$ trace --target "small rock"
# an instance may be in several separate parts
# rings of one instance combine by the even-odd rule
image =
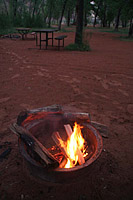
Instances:
[[[9,67],[9,69],[8,67],[9,71],[13,71],[13,68]]]
[[[118,122],[121,124],[123,124],[125,122],[124,118],[120,118],[119,120],[118,118]]]
[[[8,101],[9,99],[10,101],[10,97],[4,97],[6,98],[1,98],[0,101],[0,103],[3,103]]]
[[[39,76],[44,76],[44,74],[40,71],[37,72]]]
[[[96,75],[94,75],[95,79],[98,81],[100,81],[102,78]]]
[[[104,186],[103,189],[106,189],[107,187],[108,186]]]
[[[13,76],[12,75],[11,79],[17,78],[21,75],[19,74],[17,74]]]
[[[109,88],[108,84],[106,80],[102,80],[104,81],[101,81],[101,83],[103,87],[103,88],[107,90]]]
[[[87,197],[84,195],[80,195],[78,198],[78,200],[87,200]]]
[[[52,195],[51,194],[50,198],[53,199],[56,197]]]
[[[24,198],[24,194],[21,194],[21,200],[25,199]]]
[[[133,114],[133,104],[129,104],[127,107],[127,110],[129,114]]]

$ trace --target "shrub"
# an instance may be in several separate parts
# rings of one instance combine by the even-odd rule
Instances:
[[[8,16],[4,14],[0,14],[0,29],[6,29],[12,27],[12,24],[10,20],[9,16]]]
[[[76,44],[78,43],[72,44],[70,44],[64,48],[67,50],[74,51],[90,51],[91,49],[89,43],[90,40],[92,36],[92,33],[90,32],[83,32],[83,37],[82,42],[83,40],[82,44]]]
[[[80,44],[70,44],[64,48],[67,50],[74,51],[90,51],[91,50],[89,45],[87,44],[82,44],[84,43]]]

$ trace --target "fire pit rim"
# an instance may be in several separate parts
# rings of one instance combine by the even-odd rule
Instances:
[[[48,169],[44,167],[39,163],[38,163],[32,159],[30,155],[29,156],[24,147],[24,145],[23,141],[19,138],[18,145],[19,143],[19,148],[21,153],[24,157],[26,161],[30,162],[30,164],[48,171],[48,172],[52,170],[54,172],[58,172],[62,173],[65,172],[69,172],[76,171],[89,166],[91,164],[99,157],[102,151],[103,146],[102,137],[96,128],[95,128],[90,124],[92,123],[83,123],[83,127],[84,126],[90,129],[91,129],[91,130],[95,136],[97,141],[97,147],[95,152],[84,164],[76,166],[72,168],[59,168],[59,167],[55,169]]]

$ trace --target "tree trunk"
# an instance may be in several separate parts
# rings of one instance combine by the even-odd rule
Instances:
[[[118,30],[119,24],[121,12],[121,6],[118,10],[116,21],[115,28],[115,30],[119,31]]]
[[[28,8],[29,12],[30,17],[31,16],[32,10],[31,2],[32,3],[31,1],[33,0],[30,0],[29,5],[29,10]]]
[[[106,13],[107,6],[105,4],[104,8],[104,12],[103,21],[102,25],[103,23],[103,27],[106,27],[107,26]]]
[[[44,2],[45,1],[41,0],[40,4],[37,10],[37,13],[35,14],[40,15],[41,10],[42,6],[43,8]]]
[[[35,0],[34,6],[33,10],[32,17],[33,19],[35,14],[36,8],[37,0]]]
[[[84,25],[86,28],[87,24],[87,12],[85,10],[84,19]]]
[[[100,0],[98,4],[98,6],[95,16],[93,26],[94,28],[96,24],[96,19],[98,15],[101,3],[101,0]]]
[[[51,2],[49,13],[48,24],[49,29],[51,25],[52,10],[52,4]]]
[[[17,14],[17,0],[15,0],[13,6],[14,14],[13,12],[15,18]]]
[[[96,12],[94,20],[93,27],[95,27],[96,23],[97,15],[98,17],[99,8],[99,6]]]
[[[42,10],[43,17],[43,21],[46,25],[46,21],[47,15],[45,14],[45,10],[44,7],[45,3],[44,0],[43,1],[43,3],[41,8]]]
[[[128,35],[128,37],[133,37],[133,19],[130,20],[130,25]]]
[[[82,40],[83,26],[83,19],[84,5],[84,0],[77,0],[77,18],[76,29],[75,40],[75,44],[82,44]]]
[[[73,16],[73,25],[76,25],[77,17],[77,13],[74,9]]]
[[[5,12],[7,13],[8,16],[8,10],[5,0],[3,0],[5,8]]]
[[[60,19],[58,29],[61,30],[61,26],[62,20],[64,13],[65,10],[66,4],[68,0],[64,0],[64,1],[63,5]]]
[[[126,28],[127,24],[127,20],[122,20],[122,27],[125,28]]]
[[[70,26],[70,9],[68,9],[67,18],[67,26]]]

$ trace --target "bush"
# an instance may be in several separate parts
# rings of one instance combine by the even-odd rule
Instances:
[[[45,26],[44,22],[43,21],[43,17],[41,15],[37,15],[33,17],[32,18],[30,14],[29,16],[29,13],[25,13],[23,16],[23,18],[22,23],[23,21],[22,26],[27,27],[29,27],[34,28],[32,27],[37,28],[41,28]]]
[[[74,51],[90,51],[91,50],[89,45],[87,44],[70,44],[64,48],[67,50]]]
[[[72,44],[71,44],[65,47],[66,50],[75,51],[90,51],[91,49],[89,43],[90,40],[92,36],[92,33],[90,32],[85,32],[84,30],[82,38],[82,44],[76,44],[78,43]]]
[[[8,16],[4,14],[0,14],[0,29],[3,29],[1,30],[6,29],[12,27],[12,24],[10,20],[9,16]]]

